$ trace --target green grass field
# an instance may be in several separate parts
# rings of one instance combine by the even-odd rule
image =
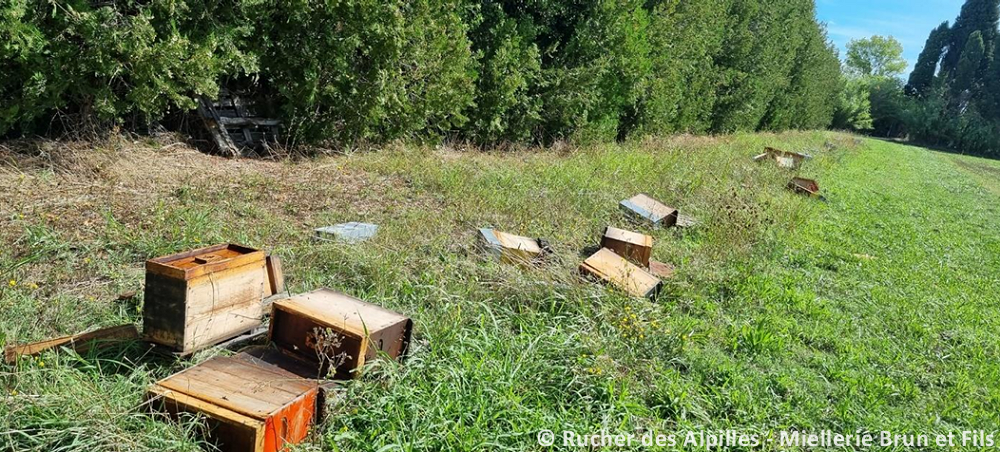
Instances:
[[[376,362],[329,400],[327,419],[303,450],[538,450],[539,430],[587,433],[736,429],[761,433],[791,429],[935,434],[1000,426],[1000,365],[996,333],[1000,328],[1000,163],[834,133],[816,132],[710,138],[680,137],[617,145],[489,153],[452,147],[435,149],[397,146],[371,152],[289,161],[226,160],[204,155],[179,144],[115,140],[91,149],[82,144],[34,143],[0,146],[0,291],[0,332],[4,341],[27,341],[141,320],[141,300],[118,300],[118,295],[142,289],[144,259],[219,242],[238,242],[280,254],[293,293],[328,285],[414,317],[415,343],[405,363]],[[0,449],[55,451],[200,450],[198,419],[170,422],[141,408],[144,386],[193,363],[152,357],[140,343],[86,356],[53,352],[0,369]],[[678,272],[655,301],[635,299],[581,278],[575,269],[606,224],[641,230],[654,236],[654,259],[677,264]],[[504,267],[482,260],[473,246],[477,227],[548,238],[556,249],[551,261],[539,268]],[[650,230],[628,223],[616,202],[643,191],[698,218],[702,224],[691,230]],[[749,160],[766,145],[815,154],[799,173],[818,179],[828,202],[795,195],[783,188],[792,173]],[[379,237],[360,246],[312,242],[312,228],[354,219],[381,224]],[[194,363],[220,352],[202,352]]]

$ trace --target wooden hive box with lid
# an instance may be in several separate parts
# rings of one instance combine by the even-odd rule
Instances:
[[[639,264],[644,267],[650,266],[650,259],[652,251],[653,238],[651,236],[608,226],[605,230],[601,242],[601,247],[612,250],[617,254]]]
[[[275,365],[260,362],[252,356],[242,353],[231,357],[217,357],[168,377],[149,387],[147,397],[151,406],[159,408],[174,416],[182,412],[205,415],[209,424],[208,440],[224,452],[276,452],[284,450],[286,445],[298,443],[305,438],[310,427],[318,421],[322,404],[322,394],[317,381],[302,378]]]
[[[654,226],[670,227],[676,225],[678,218],[678,210],[672,207],[665,205],[659,201],[645,194],[638,194],[631,198],[621,201],[619,205],[625,212],[635,217],[649,222]]]
[[[330,289],[324,288],[278,301],[273,304],[269,333],[270,340],[277,348],[301,361],[309,362],[319,377],[326,376],[334,366],[336,378],[354,378],[354,371],[382,352],[395,360],[405,355],[410,339],[413,322],[407,317]]]
[[[585,274],[590,275],[610,284],[634,296],[650,298],[654,298],[662,285],[661,280],[645,269],[634,264],[607,248],[603,248],[586,259],[580,266],[580,271]]]
[[[263,298],[272,292],[266,267],[265,252],[238,245],[224,244],[152,259],[146,262],[146,278],[143,317],[143,335],[146,340],[165,346],[181,354],[188,354],[234,337],[260,326],[264,312]]]

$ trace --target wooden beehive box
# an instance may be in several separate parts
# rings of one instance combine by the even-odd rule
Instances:
[[[537,260],[542,256],[543,250],[536,239],[506,233],[490,229],[484,228],[479,230],[479,238],[481,245],[485,249],[499,261],[505,263],[526,264]]]
[[[655,296],[661,285],[661,281],[646,270],[630,262],[607,248],[603,248],[583,262],[580,267],[581,272],[591,275],[615,286],[634,296],[651,298]]]
[[[639,264],[644,267],[650,266],[650,259],[652,251],[653,238],[647,235],[608,226],[605,230],[601,242],[601,247],[612,250],[617,254]]]
[[[766,147],[764,153],[754,158],[758,161],[766,159],[774,160],[778,166],[782,168],[795,169],[799,168],[804,160],[810,156],[808,156],[803,154],[780,150],[770,147]]]
[[[798,177],[794,177],[788,184],[788,188],[798,193],[805,194],[811,196],[819,196],[819,185],[815,180]]]
[[[234,337],[253,329],[261,324],[264,311],[262,302],[264,297],[271,292],[264,252],[237,245],[223,244],[149,260],[146,264],[145,302],[143,310],[143,334],[146,340],[166,346],[181,354],[188,354]]]
[[[273,303],[269,334],[270,340],[279,348],[299,359],[312,363],[319,377],[328,375],[333,367],[337,378],[352,378],[356,375],[354,371],[382,352],[395,360],[406,354],[412,329],[412,321],[407,317],[342,293],[324,288]]]
[[[318,382],[298,376],[275,366],[256,364],[251,358],[239,355],[231,357],[217,357],[168,377],[149,387],[147,396],[151,404],[173,415],[184,412],[204,415],[208,419],[209,429],[208,439],[224,452],[276,452],[285,449],[286,445],[301,442],[318,418],[322,403]]]
[[[620,206],[625,212],[642,219],[650,222],[655,226],[663,226],[668,227],[673,226],[677,223],[678,213],[677,209],[667,206],[660,202],[644,194],[639,194],[631,198],[621,201]]]

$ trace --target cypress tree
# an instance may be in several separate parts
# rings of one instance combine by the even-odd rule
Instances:
[[[908,83],[906,87],[906,92],[911,95],[921,95],[925,94],[932,84],[937,71],[938,64],[940,61],[949,37],[950,29],[949,24],[946,20],[938,27],[931,32],[913,70],[910,75]]]
[[[948,44],[948,50],[942,63],[942,73],[954,76],[959,64],[964,49],[971,35],[978,30],[981,34],[980,39],[989,46],[988,51],[992,53],[992,46],[998,34],[997,28],[1000,21],[1000,0],[967,0],[954,24]]]
[[[965,46],[955,72],[955,76],[952,86],[953,93],[957,95],[962,95],[962,93],[974,91],[977,85],[976,74],[983,60],[985,52],[985,47],[981,31],[977,30],[971,34]]]

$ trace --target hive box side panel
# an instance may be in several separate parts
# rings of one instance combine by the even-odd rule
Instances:
[[[196,351],[233,337],[257,327],[261,324],[264,311],[262,302],[268,281],[264,261],[260,260],[244,266],[209,274],[189,281],[186,294],[187,310],[184,320],[185,324],[184,352]]]
[[[143,315],[143,335],[148,341],[178,350],[184,350],[184,332],[186,309],[185,299],[187,291],[186,281],[176,279],[157,273],[147,272],[145,285]]]
[[[617,287],[635,296],[644,297],[654,297],[661,284],[660,280],[643,269],[627,261],[610,250],[604,248],[590,257],[581,265],[580,270],[585,273],[589,274],[611,283]]]
[[[208,437],[209,441],[216,444],[221,452],[265,452],[265,423],[187,395],[183,393],[164,388],[158,385],[154,385],[149,388],[147,397],[153,404],[174,417],[183,412],[204,415],[207,419],[209,428]]]
[[[294,401],[278,411],[266,421],[264,429],[264,451],[269,452],[281,451],[288,444],[297,444],[307,437],[309,428],[315,419],[318,400],[319,389],[315,388],[302,395]]]
[[[412,321],[407,319],[377,331],[372,332],[369,339],[370,343],[368,349],[366,360],[374,359],[380,351],[386,353],[391,359],[398,359],[405,355],[409,344],[412,328]]]

